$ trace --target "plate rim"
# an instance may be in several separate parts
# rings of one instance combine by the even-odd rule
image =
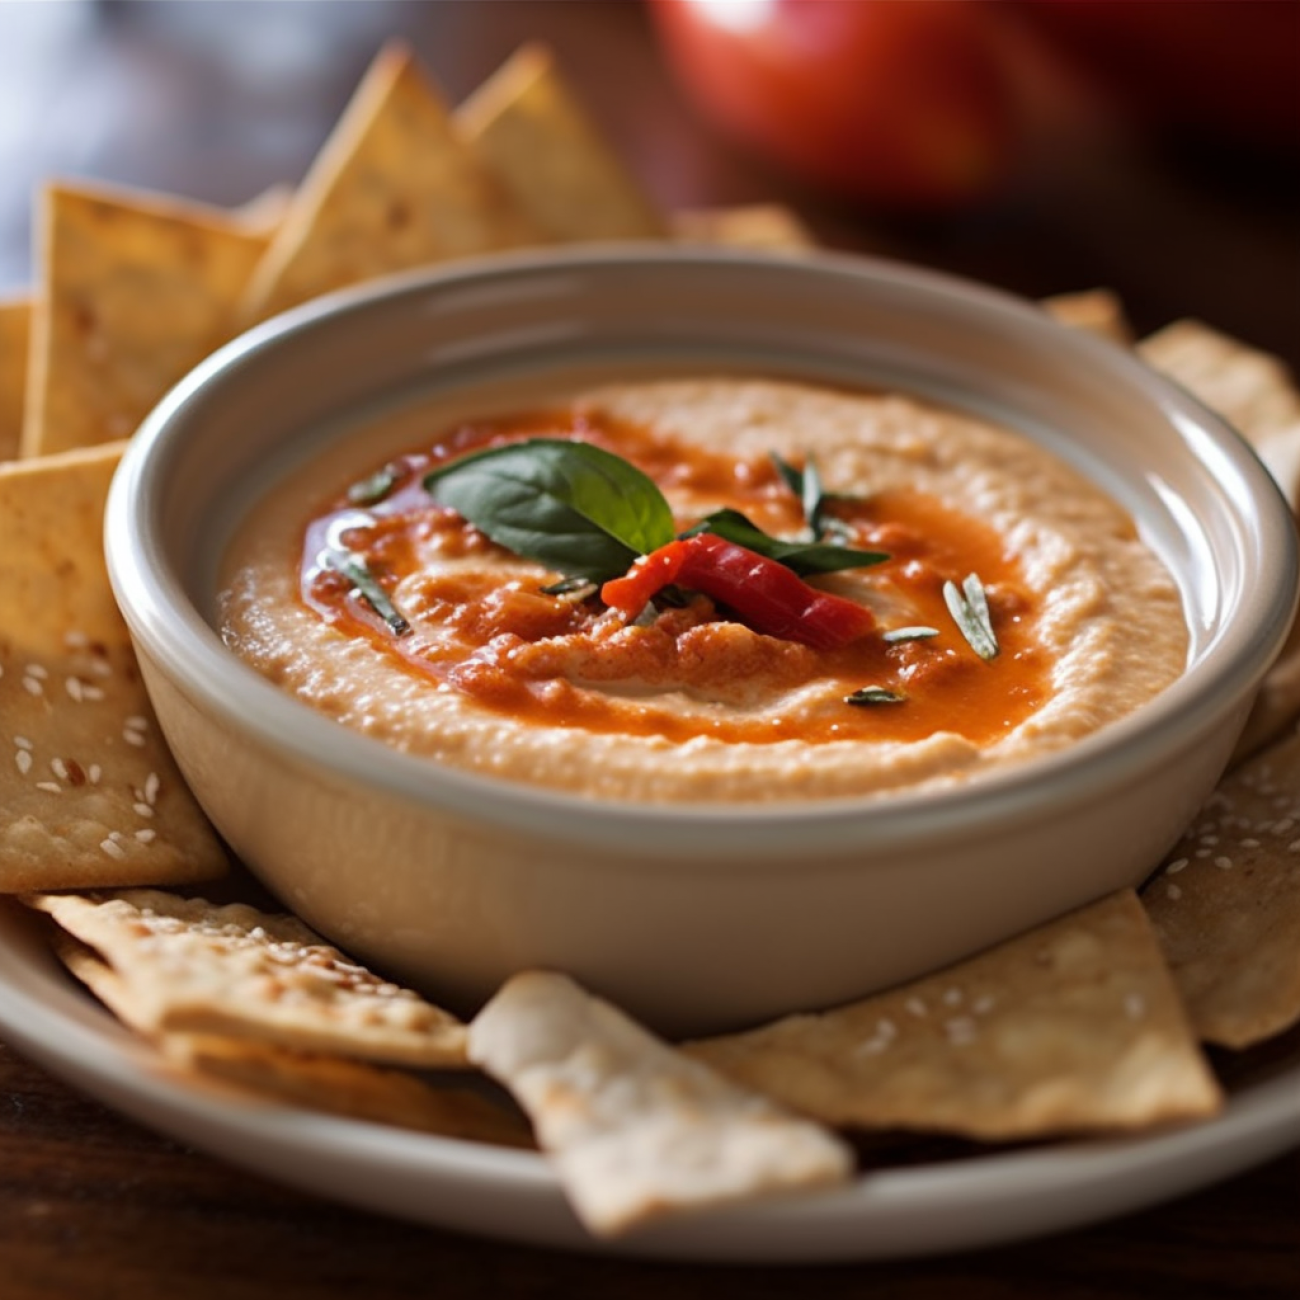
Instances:
[[[153,1130],[188,1142],[209,1155],[328,1200],[430,1227],[566,1250],[688,1262],[775,1263],[845,1262],[936,1255],[979,1246],[1001,1245],[1103,1221],[1196,1190],[1300,1144],[1300,1051],[1272,1075],[1231,1095],[1216,1119],[1133,1137],[1086,1138],[923,1165],[862,1172],[848,1187],[730,1207],[658,1223],[613,1241],[594,1238],[581,1227],[543,1156],[314,1112],[287,1102],[258,1098],[218,1082],[184,1079],[76,985],[43,942],[39,918],[23,914],[18,903],[0,909],[0,1026],[11,1043],[66,1082]]]

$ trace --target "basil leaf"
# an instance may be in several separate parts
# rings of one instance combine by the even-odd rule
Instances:
[[[709,532],[777,561],[803,577],[874,565],[890,558],[886,553],[862,550],[816,542],[792,542],[773,537],[765,532],[738,510],[724,508],[709,515],[681,536],[688,536],[703,532]]]
[[[977,655],[986,661],[993,659],[999,652],[999,646],[991,621],[991,616],[984,587],[976,574],[972,573],[966,577],[960,590],[953,581],[944,583],[943,594],[948,608],[963,635]]]
[[[498,545],[564,573],[598,582],[624,574],[638,556],[647,554],[674,539],[674,523],[669,505],[654,481],[630,463],[590,443],[557,439],[531,439],[463,457],[426,475],[423,484],[435,501],[453,508]]]

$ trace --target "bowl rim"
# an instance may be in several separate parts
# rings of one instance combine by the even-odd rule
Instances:
[[[163,666],[185,694],[254,737],[259,745],[346,783],[368,785],[468,821],[483,821],[557,842],[627,853],[630,846],[651,841],[668,869],[676,852],[712,851],[720,862],[770,862],[861,842],[865,823],[872,846],[885,848],[977,834],[1008,819],[1050,817],[1058,799],[1094,800],[1208,732],[1224,712],[1223,683],[1233,684],[1232,700],[1252,692],[1284,642],[1297,605],[1300,560],[1290,506],[1252,448],[1227,422],[1177,384],[1144,364],[1135,353],[1057,322],[1031,300],[958,276],[885,258],[821,250],[787,258],[742,250],[635,244],[498,254],[387,276],[322,296],[251,328],[206,358],[160,401],[129,441],[110,489],[103,538],[110,581],[138,651]],[[153,519],[171,445],[195,410],[218,398],[250,355],[279,347],[341,317],[382,309],[385,302],[475,282],[576,269],[599,275],[601,267],[669,264],[703,270],[715,263],[796,274],[857,278],[957,298],[979,310],[1049,331],[1081,361],[1139,383],[1166,420],[1209,440],[1249,486],[1255,526],[1275,566],[1266,626],[1232,628],[1176,681],[1137,711],[1055,753],[985,772],[972,781],[932,788],[768,804],[749,802],[653,803],[593,797],[464,770],[399,751],[381,741],[343,727],[264,679],[227,648],[164,563],[161,545],[138,521]]]

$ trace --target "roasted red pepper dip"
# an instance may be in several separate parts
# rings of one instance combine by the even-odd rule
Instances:
[[[1034,636],[1041,604],[1001,536],[987,524],[919,491],[838,485],[827,507],[839,543],[888,555],[879,563],[803,580],[779,564],[707,532],[668,543],[606,584],[573,582],[512,557],[453,509],[433,501],[423,482],[430,472],[476,452],[537,438],[577,440],[605,449],[638,467],[663,490],[682,534],[720,506],[740,511],[768,534],[792,539],[808,529],[803,505],[771,456],[728,453],[678,441],[596,409],[577,406],[459,424],[426,446],[376,465],[374,478],[344,485],[302,531],[300,598],[321,618],[345,635],[364,638],[407,672],[522,723],[684,741],[700,735],[726,742],[914,741],[945,731],[986,747],[1034,713],[1049,693],[1052,664]],[[986,597],[997,653],[978,654],[952,614],[944,584],[959,586],[974,573]],[[350,574],[320,562],[328,547],[352,555],[382,594],[369,598]]]

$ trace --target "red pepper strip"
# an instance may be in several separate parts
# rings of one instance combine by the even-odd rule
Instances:
[[[790,569],[776,561],[708,532],[674,541],[637,560],[626,576],[605,582],[600,591],[602,602],[634,618],[662,588],[674,583],[701,592],[728,609],[754,631],[828,651],[862,637],[874,627],[874,617],[868,608],[809,586]]]

